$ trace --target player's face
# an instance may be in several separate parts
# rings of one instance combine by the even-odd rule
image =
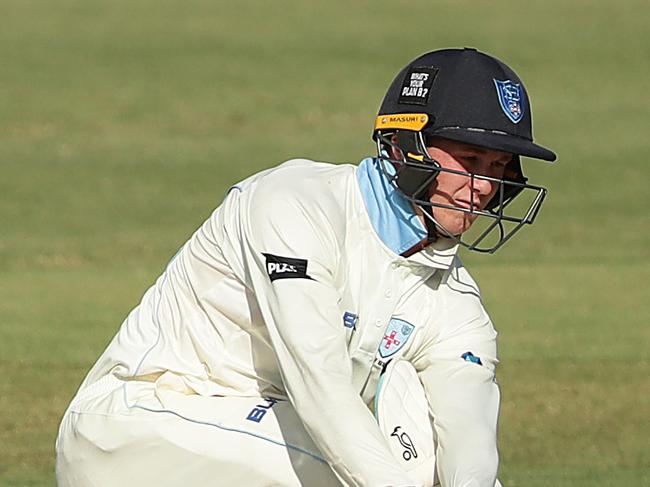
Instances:
[[[437,161],[442,168],[499,179],[503,177],[506,165],[512,158],[512,154],[496,150],[487,149],[463,143],[441,138],[433,138],[429,143],[427,150],[431,158]],[[498,183],[482,179],[472,178],[462,175],[441,171],[430,189],[429,198],[430,202],[471,210],[483,210],[495,194],[499,187]],[[477,217],[477,215],[451,209],[437,207],[433,206],[432,211],[437,222],[453,235],[459,235],[468,229]]]

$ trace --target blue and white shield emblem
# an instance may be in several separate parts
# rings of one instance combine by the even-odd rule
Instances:
[[[415,327],[411,324],[403,320],[395,318],[391,318],[386,330],[378,351],[380,356],[385,359],[395,354],[405,345],[412,333]]]
[[[497,90],[500,106],[507,117],[514,123],[518,123],[523,117],[524,111],[522,86],[518,83],[514,83],[509,80],[502,81],[494,79]]]

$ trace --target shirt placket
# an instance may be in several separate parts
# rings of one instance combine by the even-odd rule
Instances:
[[[397,264],[393,262],[389,264],[373,287],[375,291],[370,299],[366,301],[365,316],[360,316],[359,340],[351,354],[353,365],[353,384],[356,390],[361,392],[366,384],[373,365],[378,347],[382,339],[386,327],[395,309],[399,295]]]
[[[391,265],[392,285],[392,291],[386,291],[384,297],[390,296],[390,308],[382,318],[378,318],[375,324],[372,343],[368,342],[367,352],[372,355],[369,361],[366,378],[360,390],[364,402],[370,405],[374,397],[382,373],[389,362],[400,354],[386,358],[381,357],[378,352],[385,334],[388,323],[395,313],[400,296],[405,293],[420,285],[437,270],[433,269],[426,269],[423,277],[422,268],[414,268],[409,264],[410,270],[402,267],[395,261]]]

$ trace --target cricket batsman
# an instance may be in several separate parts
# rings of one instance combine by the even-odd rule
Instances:
[[[521,79],[501,61],[473,49],[445,49],[424,54],[407,65],[390,84],[372,131],[378,155],[355,164],[336,165],[296,158],[233,185],[218,208],[186,242],[123,322],[122,327],[88,374],[63,417],[56,444],[56,473],[59,486],[242,486],[493,487],[498,484],[497,423],[500,393],[495,381],[496,331],[482,304],[478,288],[458,256],[459,248],[492,253],[535,219],[547,190],[528,183],[522,171],[521,156],[552,161],[556,154],[532,141],[531,104]]]

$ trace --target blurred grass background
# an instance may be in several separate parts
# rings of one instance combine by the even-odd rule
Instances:
[[[374,151],[369,135],[376,110],[391,79],[406,62],[423,52],[441,47],[472,46],[496,55],[514,67],[526,83],[533,102],[536,139],[559,152],[556,166],[527,160],[524,167],[531,181],[549,186],[550,194],[537,222],[492,257],[466,255],[465,260],[481,285],[486,303],[501,334],[499,379],[504,394],[500,427],[501,478],[505,486],[605,486],[650,485],[650,341],[649,258],[650,98],[646,89],[650,72],[650,3],[641,0],[589,1],[472,2],[468,0],[390,2],[385,0],[345,2],[122,0],[0,0],[0,425],[0,486],[54,485],[53,452],[57,424],[75,390],[127,314],[181,244],[220,202],[227,186],[253,172],[299,156],[335,162],[356,162]]]

